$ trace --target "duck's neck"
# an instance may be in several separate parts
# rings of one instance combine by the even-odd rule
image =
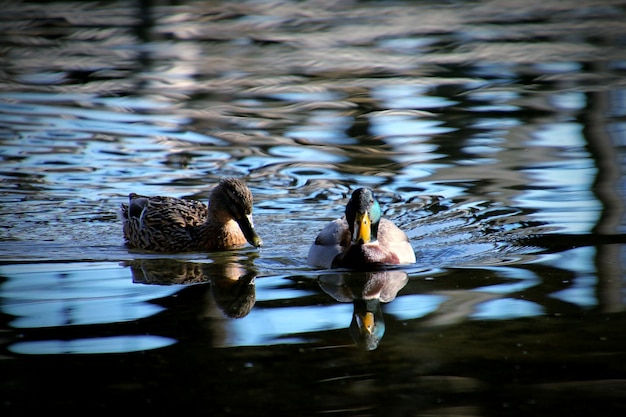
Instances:
[[[231,218],[219,218],[213,218],[196,228],[196,241],[206,250],[219,250],[235,248],[246,243],[246,239],[241,231],[239,226],[235,220]]]

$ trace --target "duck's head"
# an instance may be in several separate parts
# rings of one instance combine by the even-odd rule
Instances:
[[[364,188],[358,188],[352,195],[350,200],[346,206],[345,214],[351,234],[353,243],[360,244],[375,242],[377,239],[378,227],[381,217],[381,211],[380,206],[370,189]]]
[[[211,194],[210,201],[210,208],[216,212],[220,211],[236,221],[247,241],[253,246],[258,247],[262,246],[262,241],[256,232],[254,228],[252,216],[252,205],[253,199],[252,194],[246,184],[241,180],[234,178],[227,178],[220,181]]]

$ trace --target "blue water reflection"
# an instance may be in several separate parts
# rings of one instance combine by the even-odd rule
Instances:
[[[289,343],[306,343],[315,341],[315,337],[311,337],[308,333],[341,329],[345,329],[350,322],[352,309],[349,305],[336,304],[322,308],[305,306],[284,308],[279,311],[256,308],[245,319],[234,322],[229,327],[228,335],[221,346],[259,346]]]
[[[126,353],[142,351],[161,348],[172,345],[176,340],[169,338],[157,336],[143,335],[102,337],[87,339],[59,340],[32,341],[30,342],[18,342],[8,347],[11,352],[29,355],[81,354]]]
[[[419,87],[420,86],[401,84],[396,85],[391,84],[375,88],[372,92],[372,96],[376,99],[383,101],[382,107],[392,109],[420,109],[441,108],[450,106],[459,103],[444,97],[428,96],[427,93],[429,88],[425,86]]]
[[[591,308],[598,305],[598,280],[593,267],[594,260],[597,256],[597,249],[589,247],[575,248],[562,256],[546,259],[548,264],[557,265],[577,272],[575,277],[571,277],[571,284],[566,288],[550,294],[550,297],[556,298],[565,302],[577,305],[583,308]],[[626,294],[620,294],[623,299]]]
[[[414,136],[425,136],[429,137],[435,135],[451,132],[457,129],[440,126],[443,122],[434,120],[408,120],[404,117],[384,116],[380,116],[371,119],[372,125],[369,131],[374,135],[381,136],[391,143],[397,146],[405,146],[401,138],[412,138]],[[422,148],[420,149],[406,149],[410,153],[428,153],[429,148]],[[397,136],[400,140],[396,141]]]
[[[400,320],[407,320],[420,318],[436,311],[441,304],[449,298],[445,296],[441,295],[413,294],[415,295],[410,295],[400,296],[386,307],[385,312],[394,316]]]
[[[0,285],[1,311],[13,317],[11,327],[29,332],[38,329],[144,321],[167,311],[159,300],[175,297],[183,290],[200,293],[217,291],[221,284],[215,282],[209,287],[183,283],[187,279],[179,273],[169,273],[165,263],[150,273],[150,258],[143,261],[142,274],[162,273],[161,285],[145,285],[147,277],[131,275],[128,267],[107,263],[67,263],[62,274],[57,272],[61,265],[4,265],[0,271],[8,280]],[[256,278],[256,306],[242,318],[228,322],[221,320],[224,334],[215,346],[260,346],[289,343],[309,343],[318,340],[320,332],[347,329],[352,313],[351,299],[332,290],[332,276],[321,275],[322,289],[340,303],[332,303],[330,298],[319,298],[320,289],[314,282],[298,290],[281,276]],[[384,318],[402,321],[424,319],[432,325],[450,324],[462,320],[505,320],[542,315],[546,312],[541,305],[531,300],[510,298],[509,294],[531,293],[542,281],[534,272],[523,268],[500,266],[489,269],[467,269],[479,274],[494,274],[502,281],[474,287],[465,292],[449,288],[432,292],[403,294],[404,281],[389,298],[381,298],[384,304],[379,319],[382,323]],[[176,338],[165,334],[108,336],[104,338],[84,337],[80,332],[67,339],[22,341],[10,345],[9,350],[18,353],[38,354],[49,353],[108,353],[160,348],[176,342]],[[564,288],[548,296],[588,309],[596,304],[594,292],[598,281],[592,275],[575,277],[571,282],[562,282]],[[582,248],[570,258],[554,257],[572,271],[585,270],[594,254],[592,248]],[[426,283],[445,280],[447,271],[426,271],[413,278]],[[324,306],[297,305],[308,297],[324,299]],[[176,277],[176,281],[168,282],[168,275]],[[541,263],[551,262],[548,256]],[[211,279],[209,275],[198,282]],[[192,261],[189,266],[200,265]],[[211,301],[204,308],[211,308]],[[284,305],[276,309],[276,303]]]
[[[39,328],[61,326],[72,326],[133,321],[159,313],[163,308],[149,302],[154,299],[169,296],[177,292],[179,287],[144,287],[133,285],[128,275],[128,271],[118,265],[109,263],[72,263],[67,264],[4,265],[0,267],[0,273],[10,279],[0,285],[1,302],[0,307],[4,313],[15,317],[9,324],[15,328]]]
[[[478,306],[476,312],[472,314],[472,318],[486,320],[492,319],[503,320],[526,317],[539,316],[545,313],[543,309],[539,304],[523,300],[511,299],[504,299],[487,301]]]

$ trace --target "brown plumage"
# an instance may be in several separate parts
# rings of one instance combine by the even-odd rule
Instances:
[[[225,250],[239,247],[247,242],[256,247],[260,247],[262,243],[254,228],[252,218],[252,194],[243,181],[231,177],[221,181],[212,191],[208,207],[201,202],[161,196],[149,197],[131,193],[128,204],[122,204],[120,213],[123,223],[123,232],[125,241],[128,247],[161,252],[207,251],[216,250]]]

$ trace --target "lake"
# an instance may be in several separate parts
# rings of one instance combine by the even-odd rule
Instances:
[[[119,1],[103,2],[5,2],[0,20],[0,403],[2,416],[58,412],[192,413],[202,415],[462,416],[623,415],[626,410],[626,224],[624,213],[626,194],[626,3],[604,0],[509,2],[503,0],[435,1]],[[208,201],[212,188],[223,177],[243,178],[254,194],[254,221],[264,245],[222,252],[154,253],[126,248],[117,211],[131,192]],[[308,249],[325,223],[342,216],[350,194],[360,186],[373,189],[385,216],[407,232],[418,262],[380,271],[319,270],[306,265]],[[356,319],[365,310],[374,316],[375,332],[367,338],[355,330]]]

